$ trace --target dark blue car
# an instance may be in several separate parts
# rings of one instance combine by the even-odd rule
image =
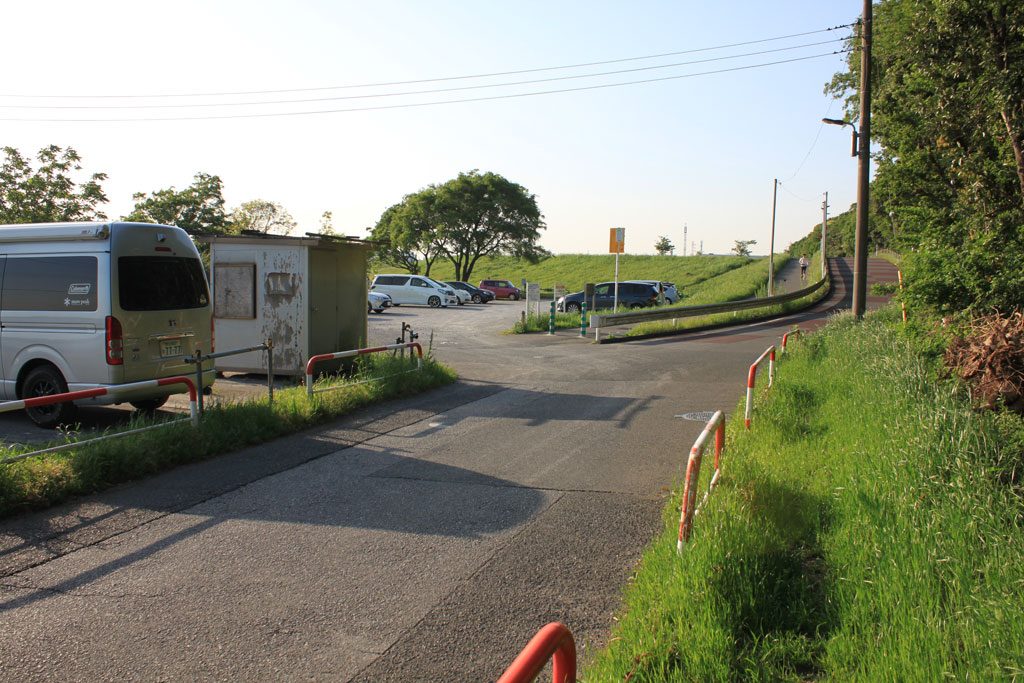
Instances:
[[[618,287],[618,299],[619,307],[634,309],[657,305],[658,301],[658,293],[655,287],[649,284],[630,282],[619,282]],[[594,310],[612,309],[614,305],[615,282],[606,282],[595,285],[594,304]],[[581,310],[584,299],[583,291],[560,297],[556,303],[558,310],[564,312],[577,312]]]
[[[475,303],[487,303],[495,298],[494,293],[487,290],[481,289],[468,283],[460,281],[446,281],[446,284],[454,288],[462,290],[470,294],[471,300]]]

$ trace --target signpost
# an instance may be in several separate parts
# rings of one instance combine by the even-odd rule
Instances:
[[[540,287],[539,283],[526,283],[526,289],[527,311],[529,312],[536,309],[536,314],[540,315]]]
[[[609,253],[615,253],[614,299],[613,302],[613,310],[617,312],[618,300],[619,255],[624,252],[624,239],[625,227],[610,228],[610,234]]]

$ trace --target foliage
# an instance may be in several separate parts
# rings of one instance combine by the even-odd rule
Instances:
[[[751,256],[750,246],[757,244],[756,240],[736,240],[732,252],[738,256],[747,257]]]
[[[873,34],[873,65],[872,142],[881,149],[875,156],[877,170],[872,189],[876,227],[873,232],[892,231],[892,247],[905,254],[917,250],[906,262],[908,302],[948,311],[995,309],[1007,311],[1024,305],[1024,85],[1024,4],[1011,0],[883,0],[876,5]],[[836,75],[826,90],[838,97],[847,96],[847,114],[856,117],[860,54],[856,51],[849,56],[848,71]]]
[[[320,220],[320,234],[329,235],[336,235],[338,234],[333,225],[333,213],[329,210],[325,210],[322,214]]]
[[[892,308],[856,324],[849,315],[834,320],[825,330],[790,343],[771,390],[761,378],[750,432],[737,420],[729,420],[720,482],[697,519],[682,558],[675,551],[681,493],[678,489],[664,510],[664,531],[648,549],[627,593],[627,606],[605,650],[598,653],[582,676],[589,681],[800,680],[1003,680],[1024,669],[1024,611],[1020,610],[1019,588],[1024,582],[1024,546],[1018,542],[1024,502],[1018,490],[1024,440],[1024,423],[1014,414],[977,413],[962,386],[936,381],[937,361],[899,333],[898,310]],[[708,486],[711,458],[705,453],[697,500]]]
[[[73,172],[81,170],[81,158],[74,148],[51,145],[40,150],[37,155],[38,168],[33,169],[30,160],[23,157],[15,147],[4,147],[5,160],[0,168],[0,223],[36,223],[105,220],[106,216],[96,208],[108,200],[99,184],[108,178],[105,173],[95,173],[79,186],[72,177]]]
[[[292,216],[278,203],[260,199],[255,199],[243,203],[230,214],[231,232],[240,232],[247,230],[267,234],[273,233],[287,235],[296,227],[296,223]]]
[[[195,428],[186,423],[134,435],[130,435],[67,451],[39,456],[0,466],[0,517],[33,508],[45,507],[71,496],[95,492],[124,481],[146,476],[188,462],[198,461],[309,428],[370,404],[418,393],[455,381],[454,371],[428,358],[424,360],[422,371],[408,372],[412,361],[390,356],[375,356],[364,359],[359,376],[318,379],[317,389],[339,384],[342,389],[315,395],[313,401],[307,400],[305,387],[300,386],[275,392],[274,405],[269,406],[265,397],[214,406],[206,411],[199,426]],[[165,418],[138,417],[119,429],[126,430],[151,425]],[[35,446],[14,445],[0,453],[1,457],[34,450]],[[382,378],[376,381],[364,381],[370,378]]]
[[[155,191],[150,194],[140,192],[133,195],[135,206],[133,210],[124,220],[156,223],[180,227],[189,232],[200,233],[204,232],[223,233],[233,231],[224,208],[225,204],[222,194],[223,184],[218,176],[200,172],[195,175],[193,182],[189,187],[179,191],[172,187]]]
[[[666,236],[659,236],[659,237],[654,247],[658,255],[670,255],[674,253],[674,246]]]
[[[848,210],[835,216],[829,216],[826,237],[827,242],[826,250],[829,257],[853,256],[855,252],[856,205],[852,205]],[[811,233],[805,237],[792,243],[787,249],[787,253],[794,256],[805,253],[820,251],[821,223],[815,225]],[[886,243],[876,235],[872,235],[868,242],[872,244]]]
[[[379,243],[377,254],[381,261],[416,272],[421,257],[428,276],[437,258],[443,257],[453,265],[456,280],[468,281],[481,258],[488,255],[505,254],[536,262],[549,255],[537,242],[544,223],[534,196],[521,186],[491,172],[481,174],[474,170],[439,185],[433,185],[405,197],[401,203],[388,208],[372,231],[371,239]]]

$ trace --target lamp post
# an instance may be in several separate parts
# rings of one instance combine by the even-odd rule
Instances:
[[[870,99],[872,12],[872,0],[864,0],[861,27],[861,62],[860,77],[859,132],[852,123],[843,120],[823,118],[823,122],[831,125],[850,126],[853,130],[853,156],[858,156],[857,210],[856,221],[854,271],[853,312],[855,317],[860,320],[865,313],[866,291],[868,215],[869,201],[870,140]]]

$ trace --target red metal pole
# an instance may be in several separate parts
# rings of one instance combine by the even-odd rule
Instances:
[[[576,683],[576,648],[572,634],[564,624],[557,622],[551,622],[545,626],[535,635],[498,680],[497,683],[528,683],[535,680],[546,664],[553,657],[552,667],[553,671],[552,682],[557,683]]]

